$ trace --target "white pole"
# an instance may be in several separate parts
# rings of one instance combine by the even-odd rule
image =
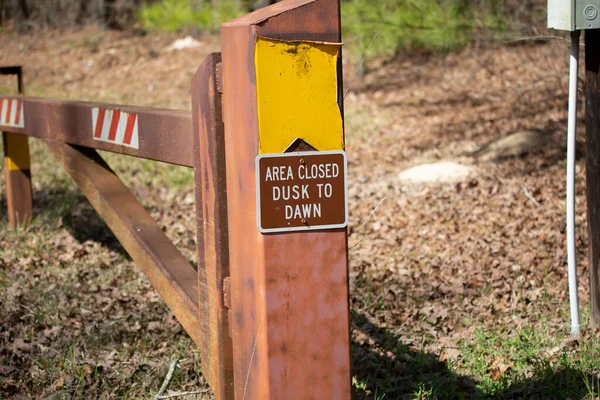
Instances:
[[[567,150],[567,247],[568,269],[569,289],[571,320],[571,335],[580,335],[580,328],[578,304],[577,279],[575,249],[575,157],[576,135],[577,105],[578,72],[579,50],[579,43],[580,31],[571,31],[571,46],[569,88],[568,123]]]

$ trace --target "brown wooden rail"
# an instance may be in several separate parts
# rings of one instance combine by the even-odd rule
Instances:
[[[192,129],[190,113],[179,111],[87,102],[64,101],[20,96],[0,96],[0,104],[4,103],[5,108],[9,100],[13,109],[22,101],[23,127],[16,126],[14,119],[0,118],[0,130],[28,135],[37,138],[54,140],[95,149],[102,150],[189,167],[193,167]],[[133,115],[137,116],[139,148],[94,139],[99,124],[94,124],[94,109]],[[109,122],[102,127],[109,132],[111,127]],[[0,110],[0,116],[5,115],[6,111]]]

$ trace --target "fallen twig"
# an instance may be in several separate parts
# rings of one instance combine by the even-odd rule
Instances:
[[[528,199],[534,203],[537,207],[541,206],[541,205],[533,196],[526,187],[522,187],[522,191]]]
[[[360,244],[365,238],[366,237],[362,237],[361,239],[349,247],[348,250],[350,250],[354,248]]]
[[[523,37],[504,41],[505,44],[507,44],[525,41],[552,40],[557,40],[564,41],[568,43],[570,43],[570,41],[566,38],[560,37],[562,36],[542,35],[537,35],[539,36],[535,36]]]
[[[346,96],[350,90],[354,81],[360,72],[363,64],[366,58],[366,54],[379,34],[380,32],[379,30],[373,37],[364,54],[360,62],[356,72],[354,76],[348,86],[344,94],[343,98],[345,99]]]
[[[564,76],[561,74],[550,74],[552,75],[543,76],[542,78],[538,79],[531,84],[527,87],[520,89],[517,90],[518,96],[517,94],[517,99],[521,98],[523,95],[539,87],[544,85],[548,80],[556,79],[558,80],[562,78]]]
[[[154,400],[158,400],[164,398],[166,397],[161,397],[165,390],[166,390],[172,379],[176,368],[179,361],[180,360],[176,359],[171,362],[169,369],[165,378],[161,386],[154,399]]]
[[[210,389],[203,389],[205,390],[198,391],[180,392],[162,396],[156,398],[160,400],[164,399],[168,399],[178,397],[188,396],[195,395],[204,394],[210,392]]]
[[[381,201],[380,201],[370,213],[366,220],[355,230],[349,235],[349,237],[357,233],[364,225],[370,221],[372,217],[375,212],[379,207],[386,199],[388,195],[388,193],[387,192]]]

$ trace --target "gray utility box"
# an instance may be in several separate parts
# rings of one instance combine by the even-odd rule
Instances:
[[[595,29],[600,28],[600,0],[548,0],[548,18],[547,23],[549,28],[572,31],[576,30]]]

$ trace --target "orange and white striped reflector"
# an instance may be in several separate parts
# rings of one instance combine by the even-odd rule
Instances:
[[[92,109],[92,116],[93,138],[96,140],[107,142],[139,149],[138,128],[138,118],[137,114],[132,114],[114,109],[104,109],[96,107]]]
[[[7,126],[20,128],[24,128],[24,109],[22,100],[12,99],[4,99],[0,101],[0,126]]]

